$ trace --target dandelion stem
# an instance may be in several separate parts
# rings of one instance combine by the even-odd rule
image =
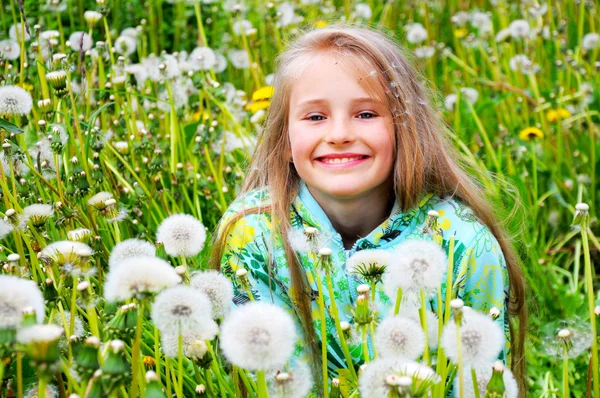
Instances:
[[[39,376],[38,393],[38,397],[41,398],[46,398],[46,383],[45,378],[44,376],[40,374]]]
[[[140,359],[140,353],[141,335],[143,327],[144,304],[143,300],[138,300],[137,316],[135,336],[134,342],[132,348],[131,358],[132,370],[132,381],[130,393],[130,398],[136,398],[138,393],[138,375]]]
[[[446,281],[445,300],[444,317],[444,323],[448,322],[450,318],[450,304],[452,297],[452,282],[454,263],[454,255],[455,237],[451,236],[449,241],[448,260],[447,276]]]
[[[258,396],[260,398],[268,398],[267,386],[266,385],[265,372],[263,371],[257,371],[256,374],[257,378]]]
[[[455,320],[456,332],[456,336],[457,342],[456,340],[457,357],[458,361],[457,362],[457,367],[459,382],[459,398],[464,398],[464,376],[462,358],[461,329],[460,323]]]
[[[594,311],[595,303],[595,295],[592,278],[592,267],[591,263],[587,229],[587,223],[582,223],[585,225],[581,225],[581,234],[583,246],[585,275],[589,309],[590,315],[590,322],[592,334],[592,372],[594,395],[596,397],[600,397],[600,380],[598,380],[598,350],[596,322],[596,316]]]
[[[564,398],[568,398],[570,396],[569,393],[569,371],[568,362],[569,364],[568,349],[567,344],[563,344],[563,396]]]
[[[215,375],[217,379],[221,393],[221,396],[226,396],[225,390],[229,395],[234,395],[234,393],[230,386],[224,380],[217,360],[217,356],[215,353],[211,343],[208,340],[207,343],[208,349],[212,357],[211,366],[212,371]]]
[[[17,383],[17,398],[22,398],[23,396],[23,388],[22,361],[23,353],[21,352],[17,352],[16,361]]]
[[[166,385],[167,395],[168,397],[172,397],[171,385],[170,372],[170,366],[169,361],[170,363],[169,357],[165,357],[165,373]]]
[[[317,284],[319,295],[318,300],[319,312],[321,320],[321,332],[322,364],[323,382],[323,386],[324,396],[327,398],[329,394],[328,383],[328,362],[327,351],[328,347],[327,342],[326,316],[325,312],[324,297],[324,293],[321,279],[319,271],[315,272],[315,277]]]
[[[177,381],[178,379],[177,395],[178,397],[183,396],[183,338],[181,332],[181,330],[179,330],[178,337],[178,374]]]
[[[476,372],[474,368],[471,368],[471,374],[475,398],[480,398],[480,394],[479,387],[478,385]]]
[[[402,297],[402,288],[398,288],[395,305],[394,311],[394,315],[398,315],[400,308]]]
[[[428,366],[431,364],[431,359],[429,353],[428,331],[426,311],[427,311],[426,307],[425,294],[424,290],[421,290],[420,293],[421,306],[419,310],[420,319],[422,328],[423,328],[425,340],[425,345],[424,349],[423,358],[424,362],[426,362]]]
[[[370,362],[370,357],[367,340],[368,338],[368,333],[367,326],[368,325],[365,324],[361,325],[362,340],[362,344],[363,356],[366,364]]]

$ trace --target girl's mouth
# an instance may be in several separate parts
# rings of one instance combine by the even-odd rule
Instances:
[[[363,162],[370,157],[362,154],[357,156],[339,157],[321,157],[316,159],[319,163],[327,167],[336,167],[334,168],[343,167],[351,167],[359,164]]]

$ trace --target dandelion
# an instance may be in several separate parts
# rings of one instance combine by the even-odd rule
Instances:
[[[46,74],[46,79],[48,82],[54,89],[58,97],[64,96],[67,92],[66,88],[67,82],[67,73],[63,70],[58,70],[56,71],[50,72]]]
[[[211,48],[207,47],[197,47],[190,53],[189,57],[189,61],[191,65],[192,70],[196,71],[201,70],[209,70],[215,66],[216,62],[216,57],[215,53]]]
[[[317,253],[320,248],[328,246],[330,245],[332,236],[330,232],[323,230],[321,231],[313,227],[299,228],[291,227],[288,232],[288,239],[293,250],[304,254]]]
[[[282,27],[288,26],[300,22],[304,19],[302,17],[295,14],[295,9],[293,5],[289,2],[285,2],[280,4],[277,8],[277,12],[279,19],[275,26]]]
[[[23,218],[21,222],[26,223],[30,221],[34,227],[40,227],[45,224],[48,219],[54,214],[53,206],[46,204],[33,204],[28,206],[23,209]]]
[[[248,35],[255,31],[251,22],[247,20],[239,20],[235,22],[234,22],[232,26],[232,31],[237,35],[241,35],[243,31],[245,35]]]
[[[26,346],[26,348],[31,358],[35,363],[53,365],[59,361],[60,353],[58,346],[59,340],[63,332],[63,328],[56,325],[49,324],[35,325],[17,330],[17,342]]]
[[[305,362],[298,361],[292,368],[286,371],[277,370],[270,378],[270,382],[268,388],[270,398],[304,398],[309,394],[313,386],[313,382],[309,366]]]
[[[117,267],[122,261],[133,257],[144,256],[154,257],[156,250],[155,246],[149,242],[135,238],[131,238],[123,241],[114,246],[110,254],[108,263],[111,269]]]
[[[496,364],[489,364],[475,368],[477,383],[481,396],[487,395],[485,393],[488,388],[488,385],[492,377],[494,367],[499,365],[502,366],[503,372],[502,378],[504,383],[505,391],[503,397],[508,398],[518,398],[518,386],[514,376],[510,370],[503,367],[501,362],[498,361]],[[464,398],[474,398],[475,394],[473,384],[469,378],[469,382],[464,383]],[[455,398],[460,398],[460,392],[458,388],[454,388],[454,394]],[[455,380],[455,385],[458,385],[458,376]]]
[[[285,310],[272,304],[254,301],[239,307],[224,320],[221,330],[221,344],[224,355],[231,363],[244,369],[261,371],[277,369],[284,365],[289,359],[293,352],[296,339],[296,333],[293,319]]]
[[[418,294],[421,290],[429,292],[437,288],[441,282],[441,279],[447,263],[447,258],[444,250],[434,242],[421,240],[408,240],[399,245],[392,255],[396,260],[391,263],[386,269],[383,279],[384,290],[389,297],[396,297],[398,289],[402,289],[403,295],[408,301],[413,300],[418,307]]]
[[[414,23],[406,26],[405,28],[407,32],[406,38],[409,43],[416,44],[420,43],[424,41],[428,38],[428,33],[426,29],[419,23]]]
[[[542,329],[541,338],[540,338],[542,350],[548,356],[562,359],[565,353],[564,350],[565,342],[568,348],[566,353],[568,358],[576,358],[589,350],[592,343],[592,334],[588,324],[577,317],[571,319],[554,321],[546,325]],[[560,337],[561,332],[564,337]]]
[[[45,398],[57,398],[60,396],[58,387],[51,385],[45,385]],[[39,388],[36,384],[27,390],[24,395],[24,398],[39,398]],[[76,394],[71,394],[68,398],[72,398]]]
[[[23,318],[23,311],[28,308],[33,309],[36,315],[36,319],[38,323],[43,321],[45,310],[44,299],[41,292],[38,287],[33,281],[9,275],[0,275],[0,329],[11,329],[16,328],[20,325]]]
[[[91,49],[93,45],[93,40],[89,34],[81,31],[76,31],[71,34],[69,38],[69,42],[71,43],[71,50],[78,51],[82,50],[83,52],[87,51]]]
[[[355,5],[355,11],[354,13],[356,17],[362,19],[367,20],[371,19],[372,15],[372,11],[370,6],[369,5],[369,4],[364,3],[360,3]]]
[[[5,115],[25,115],[29,114],[33,106],[33,101],[31,95],[21,87],[10,85],[0,87],[0,116]]]
[[[212,340],[218,332],[217,324],[212,320],[212,311],[210,299],[204,293],[189,286],[183,285],[179,285],[166,289],[157,295],[152,306],[152,312],[151,316],[158,329],[163,333],[167,333],[169,329],[175,327],[178,332],[183,333],[193,333],[199,336],[201,340]]]
[[[214,270],[208,270],[193,274],[190,280],[190,285],[194,288],[206,294],[210,299],[212,306],[212,315],[214,319],[223,319],[229,312],[233,298],[233,288],[230,280],[219,272]]]
[[[106,192],[99,192],[93,196],[87,201],[88,205],[92,206],[99,210],[102,210],[106,208],[106,206],[105,202],[108,200],[113,198],[113,197],[112,193]]]
[[[528,22],[524,20],[516,20],[510,23],[509,27],[511,36],[516,39],[528,37],[530,32],[530,26]]]
[[[363,398],[375,398],[393,396],[393,392],[398,392],[398,384],[393,376],[400,377],[407,376],[411,378],[412,382],[410,390],[412,396],[424,396],[433,386],[441,381],[440,377],[430,368],[415,362],[397,358],[378,358],[369,363],[359,377],[359,390]]]
[[[11,39],[7,40],[0,40],[0,53],[5,59],[10,60],[17,60],[20,56],[20,47],[18,42],[14,40]]]
[[[567,118],[571,116],[571,114],[567,109],[563,108],[559,108],[557,109],[553,109],[548,111],[546,115],[547,120],[552,123],[555,123],[563,119]]]
[[[475,367],[484,366],[494,361],[498,356],[501,351],[504,344],[504,335],[499,325],[489,317],[475,311],[470,310],[463,313],[463,318],[460,329],[460,334],[463,363],[467,366]],[[457,332],[455,322],[450,322],[443,329],[441,343],[449,359],[456,363],[458,362],[457,339]]]
[[[590,51],[595,49],[599,46],[600,42],[600,34],[596,33],[587,33],[582,39],[582,48],[587,51]]]
[[[208,351],[208,346],[203,337],[204,336],[191,332],[193,333],[181,333],[183,354],[187,358],[200,362]],[[166,330],[161,333],[161,347],[166,356],[171,357],[178,357],[179,339],[179,333],[173,330]]]
[[[61,267],[66,267],[68,270],[79,267],[85,264],[93,252],[92,248],[83,243],[65,240],[54,242],[44,248],[41,252],[42,259],[46,261]]]
[[[498,44],[499,43],[506,41],[510,36],[511,38],[512,31],[509,27],[499,30],[495,36],[495,40]]]
[[[114,47],[116,52],[123,55],[130,55],[135,53],[137,46],[137,40],[129,36],[120,36],[115,40]]]
[[[112,302],[128,300],[134,297],[143,297],[149,293],[156,293],[168,287],[178,284],[182,280],[169,263],[159,258],[146,256],[139,256],[126,259],[122,261],[118,267],[111,269],[107,276],[104,288],[104,296],[107,301]]]
[[[419,47],[414,50],[415,54],[418,58],[425,58],[423,59],[431,58],[435,53],[435,48],[430,46],[421,46],[423,47]]]
[[[537,65],[534,64],[526,55],[522,54],[517,54],[509,60],[509,65],[510,69],[514,71],[518,71],[525,74],[530,74],[537,70]]]
[[[401,357],[413,360],[417,358],[423,353],[425,344],[425,338],[423,330],[417,322],[411,319],[398,316],[386,317],[377,327],[374,338],[374,343],[381,357]]]
[[[533,141],[535,140],[544,138],[544,134],[543,134],[542,130],[536,127],[529,127],[524,129],[519,132],[519,138],[526,141]]]
[[[460,11],[456,13],[449,19],[454,23],[454,24],[460,27],[464,26],[469,21],[470,17],[469,13],[468,13],[464,11]]]
[[[56,312],[51,320],[51,323],[58,326],[62,328],[68,332],[69,330],[71,319],[71,311],[64,311],[64,324],[63,322],[63,318],[60,312]],[[74,321],[74,333],[68,338],[72,338],[74,336],[79,337],[83,337],[85,333],[83,322],[79,316],[75,316]],[[59,342],[59,349],[63,351],[67,350],[68,342],[66,336],[63,336]],[[63,327],[66,325],[66,328]]]
[[[77,229],[68,231],[67,234],[67,239],[71,241],[86,243],[88,242],[91,236],[92,232],[91,230],[84,228],[79,228]]]
[[[25,41],[29,41],[31,36],[28,32],[26,27],[21,25],[21,23],[17,23],[12,25],[9,29],[9,37],[13,40],[18,42]]]
[[[163,220],[159,226],[156,233],[157,240],[163,243],[166,253],[172,256],[192,257],[198,254],[202,249],[205,243],[206,235],[204,226],[199,220],[192,216],[187,214],[174,214]]]
[[[11,224],[7,222],[2,219],[0,219],[0,240],[5,238],[6,237],[12,232],[14,228]]]
[[[246,50],[242,49],[237,49],[228,51],[228,56],[233,66],[237,69],[248,69],[250,66],[250,59],[248,54]]]
[[[381,282],[381,279],[386,269],[392,261],[392,257],[389,251],[383,250],[364,250],[358,251],[349,258],[346,265],[348,272],[356,274],[373,284]]]
[[[84,12],[84,18],[87,23],[90,27],[94,27],[103,17],[103,14],[99,12],[91,10],[89,10]]]

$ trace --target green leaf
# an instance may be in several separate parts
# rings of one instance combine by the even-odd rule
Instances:
[[[3,129],[7,131],[9,133],[20,134],[24,132],[25,131],[7,120],[6,119],[0,118],[0,130]]]

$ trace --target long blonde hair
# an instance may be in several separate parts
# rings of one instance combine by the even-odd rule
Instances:
[[[259,188],[268,188],[271,201],[268,207],[247,209],[237,214],[220,227],[221,234],[215,234],[211,264],[212,268],[219,269],[229,229],[237,220],[248,214],[267,211],[271,214],[273,232],[281,236],[291,278],[291,294],[313,359],[320,358],[319,343],[312,323],[310,293],[303,268],[287,240],[290,206],[298,192],[300,177],[288,159],[290,148],[289,138],[287,133],[290,96],[294,75],[308,57],[332,51],[343,56],[345,61],[366,66],[376,72],[368,74],[373,79],[361,79],[370,93],[385,97],[395,124],[395,161],[393,173],[396,199],[404,212],[415,206],[422,192],[434,193],[441,197],[454,196],[472,209],[475,215],[487,225],[500,244],[506,262],[510,284],[509,305],[512,368],[519,382],[521,395],[525,394],[524,374],[525,362],[523,346],[527,319],[524,280],[517,255],[506,233],[498,223],[491,204],[477,181],[469,175],[459,161],[460,155],[446,134],[446,127],[440,115],[427,100],[429,94],[419,82],[419,76],[409,62],[400,45],[381,33],[371,29],[336,24],[320,29],[310,29],[303,32],[277,57],[273,96],[264,128],[250,162],[240,194]],[[319,374],[320,360],[313,360],[315,373]],[[518,319],[518,333],[514,333],[514,318]]]

